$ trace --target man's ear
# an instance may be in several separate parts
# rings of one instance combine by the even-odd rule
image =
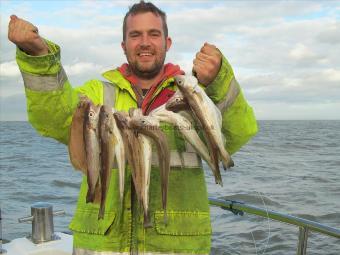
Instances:
[[[167,52],[170,48],[172,44],[172,39],[169,37],[167,37],[166,40],[166,50]]]
[[[121,43],[121,46],[123,50],[125,55],[126,55],[126,48],[125,43],[123,40]]]

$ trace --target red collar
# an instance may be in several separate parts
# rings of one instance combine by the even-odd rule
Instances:
[[[157,88],[161,83],[167,79],[168,79],[177,75],[183,75],[185,71],[182,71],[178,65],[174,65],[174,64],[169,63],[165,65],[164,64],[163,73],[159,80],[158,80],[151,86],[149,91],[147,95],[144,99],[141,107],[144,113],[149,103],[151,99],[153,94]],[[128,64],[126,63],[124,64],[118,68],[118,71],[130,82],[132,86],[136,86],[138,83],[138,77],[133,74],[130,69]]]
[[[156,82],[157,85],[162,81],[167,79],[171,77],[173,77],[177,75],[184,74],[184,70],[183,72],[178,65],[175,65],[171,63],[166,63],[168,64],[164,65],[162,77],[161,75],[160,79]],[[119,67],[118,66],[118,71],[133,85],[137,85],[138,83],[138,77],[133,74],[130,69],[128,64],[126,63],[124,63],[124,64]],[[150,89],[152,87],[151,85]]]

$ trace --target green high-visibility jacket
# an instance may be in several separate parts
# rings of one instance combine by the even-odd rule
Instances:
[[[86,202],[87,185],[86,176],[83,177],[76,212],[69,226],[74,235],[74,244],[75,254],[91,254],[91,251],[108,251],[127,254],[131,252],[166,254],[174,253],[187,254],[209,254],[211,242],[211,229],[209,207],[203,170],[200,164],[187,165],[183,159],[182,165],[173,165],[170,172],[167,211],[167,223],[164,222],[161,198],[160,176],[158,167],[152,165],[150,185],[150,203],[149,207],[151,218],[152,228],[143,228],[143,214],[131,191],[131,171],[127,166],[123,207],[120,206],[117,169],[112,170],[111,178],[106,202],[104,219],[98,220],[99,205]],[[131,85],[118,70],[113,70],[103,73],[104,78],[112,85],[106,84],[99,80],[91,80],[79,87],[73,88],[69,82],[60,62],[60,50],[58,46],[46,40],[49,47],[49,54],[42,56],[29,56],[18,48],[16,58],[24,80],[27,103],[28,118],[33,127],[43,136],[51,137],[63,143],[68,144],[69,132],[72,116],[79,101],[79,95],[85,95],[96,104],[104,104],[107,97],[112,95],[115,109],[119,111],[127,111],[132,107],[137,107],[136,97]],[[227,60],[223,56],[220,70],[216,78],[205,90],[208,95],[222,110],[222,131],[226,139],[226,148],[232,155],[243,145],[257,132],[257,125],[252,108],[247,103],[239,86],[234,77],[233,71]],[[167,136],[170,146],[171,152],[183,153],[186,158],[186,143],[176,129],[163,125],[163,129]],[[160,84],[153,97],[155,97],[165,88],[176,90],[176,86],[172,77]]]

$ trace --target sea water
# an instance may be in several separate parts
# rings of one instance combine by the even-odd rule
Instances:
[[[224,187],[217,186],[210,171],[204,162],[209,196],[219,198],[242,201],[262,208],[281,212],[315,221],[340,229],[340,121],[259,121],[259,133],[245,146],[233,156],[235,164],[231,171],[222,172]],[[18,223],[18,218],[30,215],[30,204],[39,201],[52,202],[54,210],[63,209],[67,212],[65,217],[54,217],[55,231],[68,231],[68,225],[74,213],[81,180],[81,172],[73,170],[69,162],[67,147],[51,139],[40,137],[28,122],[0,122],[0,197],[2,216],[2,238],[9,240],[27,235],[31,230],[30,224]],[[251,215],[237,216],[226,210],[211,206],[211,215],[213,232],[212,239],[212,254],[230,255],[239,254],[295,254],[298,240],[298,227]],[[321,255],[340,255],[340,240],[313,232],[309,235],[307,250],[308,254]]]

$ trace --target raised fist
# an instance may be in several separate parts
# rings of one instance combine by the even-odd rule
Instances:
[[[200,50],[196,55],[195,59],[193,61],[193,72],[197,78],[200,84],[207,86],[215,79],[219,71],[221,66],[222,56],[221,52],[213,45],[206,43],[205,43]]]
[[[23,51],[30,55],[37,56],[44,55],[48,54],[48,49],[47,45],[44,40],[40,37],[38,32],[38,28],[29,22],[25,20],[19,18],[15,15],[11,15],[8,30],[8,39],[19,47]]]

